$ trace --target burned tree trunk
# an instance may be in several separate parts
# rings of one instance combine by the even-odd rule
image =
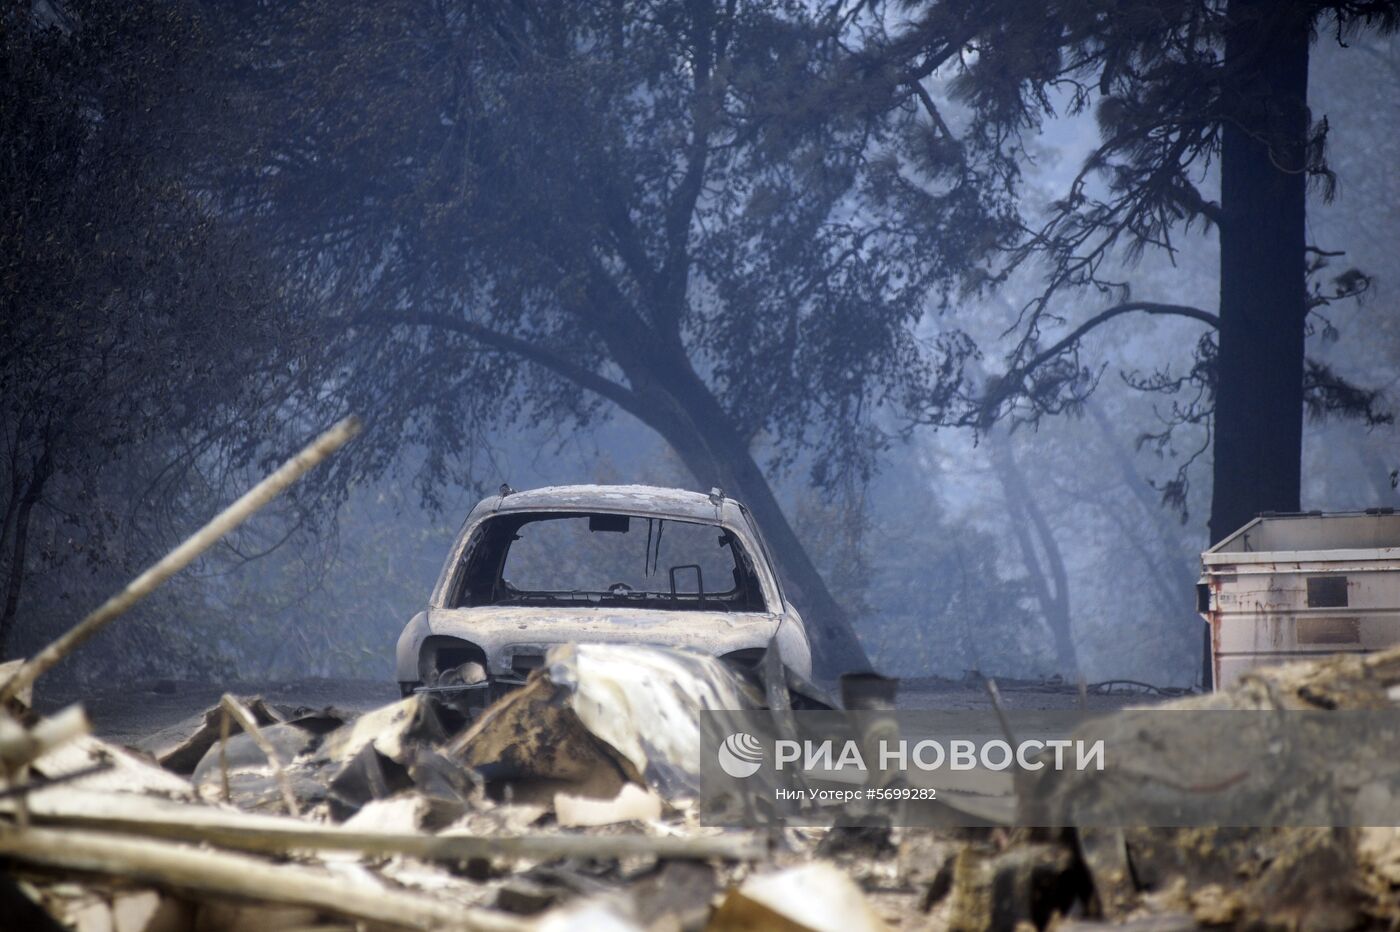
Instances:
[[[1263,511],[1297,511],[1300,503],[1305,328],[1307,309],[1305,273],[1305,212],[1309,124],[1307,85],[1311,23],[1301,5],[1267,0],[1232,0],[1229,6],[1222,93],[1220,330],[1214,426],[1214,481],[1209,529],[1212,542],[1217,542]],[[1205,683],[1209,686],[1208,634]]]
[[[1032,590],[1054,642],[1057,663],[1062,674],[1075,678],[1080,672],[1077,651],[1073,641],[1069,597],[1068,573],[1052,527],[1028,486],[1025,476],[1006,437],[993,433],[989,438],[992,463],[1003,491],[1011,527],[1031,582]]]
[[[9,563],[3,607],[0,611],[0,660],[9,657],[9,645],[18,611],[19,599],[24,579],[28,534],[33,509],[40,499],[52,470],[50,455],[47,449],[37,458],[17,503],[12,502],[14,517],[13,533],[10,543]]]
[[[803,614],[812,640],[814,668],[822,678],[872,669],[847,613],[829,589],[779,503],[773,489],[750,451],[749,443],[734,426],[730,418],[686,360],[678,354],[666,365],[655,366],[645,375],[628,373],[642,389],[636,393],[648,400],[642,410],[633,412],[665,439],[701,485],[721,487],[748,507],[773,554],[785,584],[787,596]]]
[[[1299,508],[1303,403],[1305,317],[1307,313],[1305,273],[1305,203],[1309,117],[1306,99],[1310,22],[1298,5],[1261,0],[1234,0],[1230,4],[1222,102],[1226,110],[1222,134],[1221,175],[1222,190],[1220,331],[1214,433],[1214,485],[1209,529],[1212,542],[1220,540],[1262,511],[1295,511]]]

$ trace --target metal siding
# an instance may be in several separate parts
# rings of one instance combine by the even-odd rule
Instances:
[[[1212,628],[1212,658],[1216,689],[1224,688],[1255,667],[1342,653],[1375,651],[1400,644],[1400,550],[1393,546],[1357,547],[1364,542],[1391,544],[1400,533],[1400,515],[1367,515],[1261,517],[1203,554],[1202,597],[1197,608]],[[1247,539],[1299,546],[1299,550],[1249,551],[1240,549]]]

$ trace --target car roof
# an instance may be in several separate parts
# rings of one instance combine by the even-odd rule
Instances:
[[[482,501],[476,510],[480,513],[506,513],[520,511],[570,510],[615,512],[639,515],[653,515],[714,523],[728,523],[739,518],[739,505],[734,500],[725,498],[714,499],[703,493],[688,490],[641,485],[611,485],[591,484],[546,487],[493,496]]]

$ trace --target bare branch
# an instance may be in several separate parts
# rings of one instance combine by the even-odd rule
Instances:
[[[413,313],[369,315],[363,320],[364,324],[386,323],[390,325],[419,326],[463,334],[487,346],[513,354],[542,366],[567,380],[615,404],[646,422],[649,413],[634,391],[566,358],[539,344],[497,331],[476,322],[438,313],[412,312]]]
[[[1121,303],[1096,314],[1046,349],[1038,353],[1027,362],[1014,368],[997,381],[980,403],[974,421],[983,426],[990,424],[998,407],[1017,392],[1024,382],[1036,369],[1075,346],[1088,333],[1108,321],[1129,313],[1142,313],[1154,316],[1178,316],[1196,320],[1218,329],[1219,317],[1213,313],[1190,306],[1140,301]]]
[[[1026,374],[1079,341],[1087,333],[1109,320],[1125,314],[1137,312],[1155,316],[1179,316],[1197,320],[1217,329],[1221,323],[1218,315],[1190,306],[1138,301],[1121,303],[1103,311],[1086,321],[1065,337],[1037,355],[1027,364],[1019,369]]]

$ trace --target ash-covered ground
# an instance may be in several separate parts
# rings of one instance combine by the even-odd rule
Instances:
[[[317,708],[330,706],[349,711],[366,711],[399,699],[398,687],[392,681],[316,678],[290,681],[231,681],[223,683],[188,680],[146,680],[96,692],[40,681],[35,692],[35,709],[46,715],[75,702],[82,702],[97,736],[118,743],[132,743],[200,713],[217,704],[224,692],[240,696],[259,696],[278,705]],[[975,710],[992,708],[987,689],[977,682],[951,680],[923,679],[901,682],[898,706],[907,709]],[[1055,683],[1002,682],[999,689],[1005,708],[1024,710],[1079,708],[1081,697],[1077,687]],[[1093,711],[1111,711],[1126,706],[1161,702],[1164,697],[1129,687],[1110,692],[1089,692],[1082,701]]]

